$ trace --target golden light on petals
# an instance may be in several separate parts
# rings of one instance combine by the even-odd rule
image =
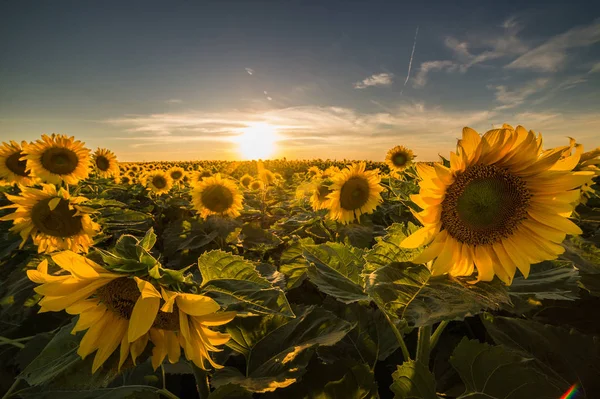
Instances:
[[[415,157],[413,151],[403,146],[396,146],[391,149],[387,152],[385,162],[389,167],[391,171],[399,172],[405,169],[411,165]]]
[[[113,152],[107,149],[98,148],[92,156],[92,164],[97,174],[101,177],[107,178],[110,177],[116,177],[120,174],[118,163],[116,157]]]
[[[220,174],[214,176],[205,178],[192,189],[192,201],[194,208],[203,218],[213,215],[217,215],[233,217],[239,216],[242,208],[243,196],[238,188],[232,180],[222,178]]]
[[[34,181],[34,179],[26,168],[26,161],[24,158],[23,149],[28,143],[24,141],[20,143],[11,140],[10,143],[2,143],[0,150],[0,177],[12,184],[19,184],[25,186],[31,185]]]

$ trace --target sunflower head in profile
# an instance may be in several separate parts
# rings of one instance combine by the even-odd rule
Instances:
[[[322,172],[321,177],[325,179],[330,178],[334,176],[339,173],[340,173],[340,169],[336,166],[331,166],[326,169],[326,170]]]
[[[166,173],[160,170],[156,170],[147,173],[144,179],[146,188],[157,194],[168,193],[172,187],[173,183],[171,177]]]
[[[23,150],[27,163],[27,170],[35,176],[45,182],[56,184],[63,182],[69,184],[76,184],[81,180],[87,178],[89,174],[90,154],[90,150],[84,147],[84,143],[71,137],[64,135],[52,134],[51,136],[43,135],[41,139],[26,146]]]
[[[580,154],[580,161],[574,169],[576,171],[589,171],[594,173],[594,180],[581,186],[581,197],[577,203],[581,203],[586,204],[591,197],[598,197],[598,192],[592,187],[594,183],[600,175],[600,147],[588,152],[583,153],[583,145],[577,144],[575,140],[571,138],[569,149],[563,153],[563,157],[568,157],[574,151]]]
[[[234,312],[217,312],[221,307],[207,296],[166,291],[161,287],[162,295],[150,281],[126,274],[114,273],[89,259],[67,250],[52,256],[52,260],[62,273],[48,273],[48,260],[43,260],[35,270],[28,270],[27,274],[30,280],[40,285],[34,290],[43,297],[39,303],[41,312],[66,310],[69,314],[80,316],[71,333],[87,330],[80,342],[77,352],[83,359],[96,351],[91,372],[96,372],[119,346],[119,370],[130,355],[134,364],[149,342],[153,343],[152,364],[155,371],[167,356],[170,363],[178,362],[183,348],[187,358],[204,368],[206,359],[214,368],[221,367],[210,358],[207,351],[217,351],[216,347],[229,341],[229,335],[213,331],[207,327],[222,325],[236,317]]]
[[[383,189],[379,183],[381,179],[378,170],[374,170],[366,171],[366,166],[365,162],[361,162],[350,165],[332,178],[333,183],[330,187],[331,191],[328,195],[330,211],[328,217],[333,220],[346,224],[359,219],[360,215],[371,213],[379,204],[382,200],[380,193]]]
[[[251,175],[247,174],[244,174],[240,179],[240,183],[243,187],[248,188],[254,179]]]
[[[391,171],[398,172],[402,171],[412,164],[412,162],[415,157],[411,150],[403,146],[396,146],[389,150],[387,153],[385,161],[389,167]]]
[[[308,176],[312,178],[314,178],[320,176],[322,172],[317,166],[311,166],[307,171]]]
[[[568,146],[542,151],[542,137],[520,126],[515,129],[505,124],[501,129],[490,130],[481,136],[471,128],[464,128],[462,138],[458,143],[456,152],[450,153],[450,168],[436,162],[432,166],[419,163],[416,169],[421,179],[419,194],[410,197],[422,210],[414,215],[424,226],[403,241],[400,245],[409,249],[429,245],[413,262],[422,263],[433,261],[430,267],[433,275],[449,274],[455,276],[469,276],[477,270],[477,281],[491,281],[495,275],[510,286],[517,268],[527,278],[531,265],[546,260],[556,259],[565,250],[560,244],[567,234],[581,234],[580,228],[568,218],[580,193],[580,187],[592,179],[593,171],[573,172],[580,159],[580,154],[562,156]]]
[[[183,180],[186,175],[186,173],[184,169],[180,167],[175,166],[170,168],[167,172],[168,174],[171,178],[174,183],[177,183],[183,181]]]
[[[2,143],[0,150],[0,177],[10,184],[19,184],[25,186],[33,185],[34,179],[26,168],[26,161],[23,157],[23,149],[28,143],[24,141],[20,144],[14,141],[10,141],[10,143]]]
[[[13,220],[13,227],[9,230],[18,234],[23,238],[22,247],[30,235],[39,253],[49,253],[59,250],[71,250],[75,252],[86,252],[93,243],[93,238],[100,229],[99,225],[91,220],[90,216],[79,207],[81,203],[88,200],[83,197],[70,197],[69,193],[61,187],[58,191],[54,185],[43,185],[43,189],[29,188],[22,188],[21,195],[12,195],[6,194],[7,199],[14,203],[3,208],[16,208],[14,212],[5,216],[0,219],[5,221]]]
[[[243,196],[233,180],[227,179],[223,179],[220,174],[214,176],[205,178],[192,189],[192,202],[195,210],[204,218],[210,215],[217,215],[235,217],[239,216],[242,208]]]
[[[310,198],[310,203],[312,207],[315,211],[323,209],[328,209],[331,201],[328,197],[332,191],[330,187],[333,183],[331,179],[326,179],[322,180],[320,179],[315,182],[314,187],[312,194]]]
[[[264,186],[269,186],[275,183],[276,179],[276,177],[274,173],[267,169],[263,169],[258,172],[258,178],[263,182]]]
[[[264,187],[264,185],[262,181],[258,180],[254,180],[250,183],[249,188],[249,189],[254,191],[263,189]]]
[[[118,176],[120,172],[117,160],[115,154],[111,151],[107,149],[98,148],[92,156],[92,164],[95,170],[99,176],[105,178],[114,177]]]

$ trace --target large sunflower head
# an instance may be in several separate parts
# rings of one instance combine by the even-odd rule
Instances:
[[[361,162],[350,165],[332,178],[333,183],[330,187],[331,193],[327,195],[330,200],[330,211],[328,215],[330,219],[339,221],[345,224],[359,219],[360,215],[371,213],[378,205],[382,200],[380,193],[383,189],[379,183],[381,179],[378,170],[365,171],[366,166],[365,162]]]
[[[573,210],[573,204],[579,196],[579,187],[592,179],[593,172],[573,172],[581,157],[578,153],[564,157],[565,147],[542,151],[542,137],[519,126],[515,129],[505,124],[502,129],[490,130],[482,136],[470,128],[465,128],[456,152],[451,152],[449,169],[438,162],[431,166],[421,163],[416,166],[420,179],[420,193],[410,197],[423,211],[413,214],[425,226],[400,243],[403,247],[412,248],[430,244],[413,262],[424,263],[432,261],[431,270],[434,275],[449,273],[454,276],[469,276],[477,269],[477,281],[491,281],[495,274],[507,284],[511,284],[517,267],[526,278],[532,264],[558,257],[565,250],[560,244],[567,234],[581,234],[579,227],[568,219]]]
[[[240,183],[243,187],[248,188],[254,179],[251,175],[247,174],[244,174],[240,179]]]
[[[81,180],[87,178],[89,174],[90,150],[84,147],[84,143],[71,137],[64,135],[52,134],[51,136],[43,135],[41,139],[26,146],[23,150],[27,163],[27,170],[40,179],[45,182],[56,184],[63,182],[69,184],[76,184]]]
[[[389,167],[391,171],[399,172],[405,169],[412,164],[412,162],[415,157],[411,150],[403,146],[396,146],[389,150],[387,153],[385,161]]]
[[[58,191],[54,185],[43,185],[43,189],[29,188],[23,188],[20,195],[5,195],[13,204],[4,208],[16,208],[15,212],[4,216],[0,220],[13,220],[13,227],[9,230],[20,235],[23,240],[22,245],[31,236],[40,253],[50,253],[55,251],[68,249],[77,252],[87,252],[100,228],[79,205],[88,199],[81,197],[70,197],[69,193],[61,187]]]
[[[267,169],[263,169],[258,172],[258,177],[263,183],[266,186],[272,185],[276,181],[276,177],[274,173]]]
[[[99,176],[105,178],[118,176],[120,172],[117,160],[115,154],[111,151],[107,149],[98,148],[92,156],[92,163],[94,168]]]
[[[236,317],[234,312],[214,313],[221,308],[214,300],[203,295],[169,292],[161,287],[162,295],[150,281],[124,274],[113,273],[87,258],[69,251],[52,255],[53,262],[66,273],[56,274],[48,272],[48,261],[42,261],[36,269],[27,271],[29,279],[39,284],[34,290],[44,297],[40,300],[41,312],[66,310],[69,314],[80,315],[72,333],[87,330],[80,343],[77,353],[83,358],[96,351],[91,372],[96,372],[120,345],[119,369],[130,355],[134,364],[150,340],[154,346],[152,353],[152,365],[156,370],[167,356],[172,364],[179,361],[182,346],[187,357],[204,369],[204,359],[215,367],[222,367],[213,362],[207,352],[217,350],[214,346],[226,343],[230,337],[207,328],[224,324]]]
[[[192,189],[192,200],[194,208],[203,218],[213,214],[225,216],[236,217],[240,215],[240,210],[242,209],[243,195],[233,181],[228,179],[223,179],[220,174],[214,176],[205,178]]]
[[[323,209],[328,209],[331,201],[328,197],[332,191],[330,187],[332,183],[332,179],[326,179],[322,180],[315,181],[313,192],[310,198],[310,203],[312,207],[315,211]]]
[[[145,184],[147,188],[157,194],[168,193],[172,187],[173,182],[170,176],[166,173],[160,170],[156,170],[147,173],[145,177]]]
[[[0,147],[0,177],[12,184],[19,184],[25,186],[31,185],[34,181],[34,179],[26,168],[26,161],[23,157],[23,149],[28,143],[22,140],[21,144],[11,140],[10,143],[2,143],[2,147]]]
[[[175,167],[170,168],[167,172],[173,181],[174,182],[179,182],[183,181],[183,180],[186,175],[186,173],[184,169],[180,167],[175,166]]]

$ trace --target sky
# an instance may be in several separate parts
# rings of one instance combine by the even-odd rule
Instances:
[[[110,148],[121,161],[138,161],[265,158],[310,159],[318,158],[383,160],[388,149],[399,144],[413,149],[419,160],[435,160],[439,154],[446,156],[454,149],[464,125],[482,132],[506,123],[543,133],[546,148],[566,144],[572,136],[589,149],[600,146],[600,2],[596,1],[250,1],[42,1],[0,1],[0,140],[35,140],[45,133],[62,133],[84,141],[89,149]]]

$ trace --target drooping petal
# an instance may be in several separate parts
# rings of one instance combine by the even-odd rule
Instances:
[[[130,343],[136,340],[149,331],[156,318],[160,305],[160,298],[152,297],[143,298],[141,295],[136,302],[133,309],[129,322],[128,339]]]
[[[213,313],[220,309],[220,307],[213,299],[206,296],[200,295],[190,294],[186,294],[180,293],[176,298],[176,303],[180,310],[189,315],[194,316],[202,316],[211,313]]]

